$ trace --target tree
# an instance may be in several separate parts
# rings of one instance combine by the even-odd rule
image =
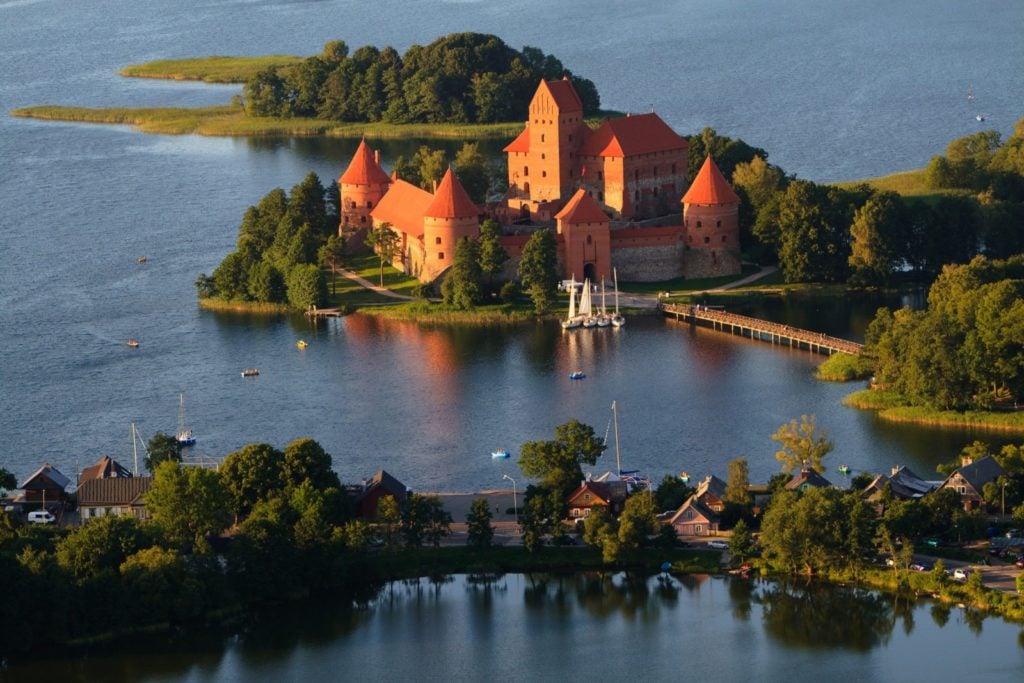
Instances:
[[[260,500],[264,500],[273,492],[282,490],[282,478],[283,454],[269,444],[249,444],[242,449],[228,454],[217,471],[221,480],[230,497],[230,508],[237,518],[247,515]]]
[[[521,447],[519,465],[523,473],[527,476],[541,479],[542,485],[554,494],[564,498],[575,488],[582,479],[582,464],[594,465],[607,446],[595,434],[593,428],[574,419],[555,428],[555,439],[551,441],[541,441],[527,442]]]
[[[199,616],[197,588],[194,582],[186,582],[186,570],[181,555],[176,551],[153,546],[139,551],[127,557],[119,568],[121,583],[126,594],[125,603],[129,610],[128,618],[142,624],[167,622],[176,616],[191,617]]]
[[[56,556],[59,565],[69,571],[80,583],[105,573],[116,574],[122,562],[130,555],[151,545],[137,519],[131,516],[105,515],[76,529],[57,543]]]
[[[483,549],[491,546],[494,533],[494,529],[491,523],[492,516],[487,498],[477,498],[472,502],[467,521],[467,544],[478,549]]]
[[[543,229],[533,233],[525,245],[518,268],[518,274],[524,289],[534,302],[535,310],[539,314],[548,310],[555,299],[557,283],[557,274],[556,245],[550,230]]]
[[[280,472],[283,486],[286,491],[297,487],[308,480],[317,491],[324,491],[330,488],[340,489],[341,485],[337,474],[334,470],[331,455],[326,452],[319,443],[310,438],[300,438],[287,445],[282,455]]]
[[[247,291],[251,300],[259,302],[279,303],[284,301],[286,297],[286,288],[284,278],[276,266],[267,261],[260,261],[251,268],[247,285]]]
[[[784,491],[775,495],[762,520],[760,539],[764,557],[775,567],[792,572],[802,570],[809,575],[832,565],[846,557],[848,552],[849,520],[848,502],[840,490],[826,488],[812,488],[801,494],[791,491]]]
[[[456,248],[454,263],[442,283],[441,290],[444,303],[460,310],[467,310],[472,308],[482,300],[481,280],[482,276],[479,267],[477,242],[467,237],[459,238]]]
[[[778,209],[779,261],[786,282],[845,281],[849,251],[849,219],[837,210],[835,190],[806,181],[795,181],[789,185],[780,198]]]
[[[332,234],[318,251],[318,261],[321,266],[330,268],[332,273],[332,294],[336,294],[336,282],[337,268],[342,266],[347,256],[347,250],[346,241],[336,234]]]
[[[619,520],[618,536],[619,546],[618,551],[624,553],[632,552],[644,545],[649,537],[654,536],[656,529],[656,513],[653,496],[649,492],[632,495],[627,500]]]
[[[312,264],[300,264],[293,265],[289,271],[286,279],[287,295],[289,303],[296,308],[307,309],[313,306],[321,305],[326,299],[326,283],[322,271],[316,266]]]
[[[0,496],[6,495],[7,492],[16,488],[17,486],[17,481],[14,475],[5,468],[0,467]]]
[[[443,504],[438,496],[425,496],[420,494],[412,493],[407,496],[402,513],[402,532],[407,546],[418,546],[427,542],[439,547],[441,538],[450,535],[451,515],[444,509]]]
[[[659,484],[654,494],[657,508],[661,511],[674,510],[682,506],[686,499],[695,492],[694,488],[689,486],[676,476],[666,474]]]
[[[727,466],[728,474],[724,496],[725,502],[741,506],[746,506],[750,502],[749,485],[749,467],[746,458],[739,457],[729,461]]]
[[[753,554],[755,546],[754,540],[746,523],[742,518],[734,526],[728,543],[730,554],[742,562]]]
[[[285,87],[283,79],[279,76],[275,67],[269,67],[258,72],[247,81],[243,89],[246,114],[255,117],[279,116],[282,112],[281,104],[284,99]]]
[[[823,471],[822,459],[832,450],[834,445],[827,437],[824,431],[817,428],[814,416],[802,415],[799,425],[795,419],[782,426],[770,437],[781,445],[775,456],[782,465],[783,472],[790,473],[806,465],[819,472]]]
[[[410,162],[416,167],[420,182],[420,187],[430,192],[435,184],[440,182],[448,165],[446,161],[445,151],[443,149],[433,150],[424,145],[419,147]]]
[[[893,192],[883,192],[872,197],[855,212],[851,227],[852,241],[849,262],[852,271],[850,281],[856,284],[867,285],[886,285],[900,264],[904,244],[908,242],[905,227],[910,221],[901,196]]]
[[[486,200],[490,182],[489,166],[486,157],[480,152],[478,143],[465,142],[455,157],[454,164],[454,171],[467,193],[474,202],[482,205]]]
[[[398,236],[392,229],[390,223],[384,222],[379,225],[374,227],[369,230],[365,241],[366,245],[372,248],[378,253],[380,261],[380,286],[384,287],[384,264],[392,262],[398,243]]]
[[[395,535],[401,524],[402,519],[401,510],[398,501],[391,495],[385,495],[378,502],[376,514],[376,519],[384,533],[384,537],[385,545],[389,548],[393,547],[395,540]]]
[[[182,467],[177,461],[169,460],[161,463],[156,468],[152,485],[145,498],[146,506],[154,521],[169,541],[180,547],[192,545],[202,548],[206,536],[218,534],[226,528],[230,520],[228,511],[229,501],[228,494],[216,472],[200,467]]]
[[[478,245],[478,260],[480,272],[489,287],[493,287],[494,280],[501,272],[509,257],[507,252],[501,244],[501,229],[498,223],[491,218],[487,218],[480,224],[480,235]]]

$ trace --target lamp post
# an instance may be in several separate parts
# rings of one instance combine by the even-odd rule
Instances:
[[[518,511],[517,504],[516,487],[516,483],[514,479],[510,476],[508,474],[504,474],[502,478],[511,481],[513,486],[513,496],[514,516],[517,526],[518,524]]]

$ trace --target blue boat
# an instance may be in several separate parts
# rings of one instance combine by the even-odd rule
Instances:
[[[586,378],[586,374],[581,370],[577,370],[569,374],[569,378],[575,380],[581,380]]]
[[[491,453],[492,459],[506,459],[510,458],[510,452],[506,450],[498,450]]]

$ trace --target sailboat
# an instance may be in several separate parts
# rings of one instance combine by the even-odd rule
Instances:
[[[625,319],[619,312],[618,290],[617,283],[617,271],[613,268],[613,274],[615,290],[615,311],[611,319],[611,324],[616,327],[622,327],[625,323]]]
[[[607,313],[604,281],[602,277],[601,288],[601,305],[600,310],[596,318],[598,327],[607,327],[611,324],[611,320]]]
[[[568,316],[561,324],[563,329],[571,329],[579,327],[581,323],[580,317],[576,313],[576,300],[575,296],[576,292],[576,284],[574,280],[571,283],[569,294],[570,300]]]
[[[583,289],[581,296],[579,314],[582,319],[582,325],[586,328],[591,328],[597,326],[597,319],[593,316],[592,307],[590,285],[589,279],[585,279]]]
[[[176,436],[177,443],[181,446],[190,446],[195,444],[196,440],[191,429],[186,429],[185,422],[184,396],[182,392],[179,396],[179,427]]]
[[[651,490],[651,483],[649,478],[641,474],[639,470],[623,470],[621,467],[621,460],[619,442],[619,436],[617,414],[617,402],[613,400],[611,408],[613,414],[613,418],[615,441],[616,463],[616,472],[619,479],[625,482],[631,490],[636,488]]]

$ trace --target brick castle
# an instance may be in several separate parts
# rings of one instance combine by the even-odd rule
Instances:
[[[653,281],[738,274],[741,270],[738,219],[739,199],[709,155],[691,184],[687,187],[688,143],[654,113],[605,120],[596,130],[584,122],[581,102],[569,80],[542,81],[529,105],[529,119],[522,133],[506,147],[509,188],[502,201],[481,208],[472,201],[450,168],[432,193],[386,173],[365,141],[361,142],[351,162],[339,179],[342,210],[340,234],[361,244],[368,229],[388,222],[399,238],[393,265],[427,283],[436,280],[453,264],[456,242],[463,237],[478,238],[481,219],[491,216],[503,226],[502,242],[510,257],[506,275],[513,276],[524,244],[534,230],[554,230],[560,267],[565,278],[611,279],[613,266],[623,281]]]

